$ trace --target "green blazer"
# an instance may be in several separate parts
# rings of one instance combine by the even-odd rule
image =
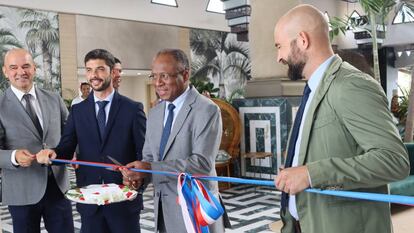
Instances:
[[[304,122],[299,157],[299,165],[307,165],[312,187],[320,189],[350,190],[358,192],[388,193],[388,183],[405,178],[409,173],[409,164],[408,155],[395,126],[388,108],[387,99],[379,83],[367,74],[363,73],[336,56],[325,73],[310,105]],[[392,233],[389,204],[336,197],[303,192],[296,195],[296,201],[302,233]],[[284,223],[282,233],[295,233],[292,218],[287,209],[281,216]]]

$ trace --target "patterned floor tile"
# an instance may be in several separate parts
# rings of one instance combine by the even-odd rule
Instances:
[[[229,189],[221,192],[228,214],[232,224],[232,229],[226,229],[226,233],[240,233],[244,232],[249,233],[267,233],[271,232],[268,225],[279,219],[280,199],[280,192],[279,192],[267,187],[256,187],[248,185],[237,185]],[[144,194],[144,209],[141,213],[141,219],[140,224],[142,233],[152,233],[154,229],[153,200],[153,187],[149,186]],[[0,206],[3,233],[13,233],[11,218],[7,208],[7,206]],[[75,203],[72,204],[75,229],[75,233],[79,233],[81,225],[80,216],[75,207]],[[70,178],[73,186],[76,178],[72,172]],[[42,222],[42,233],[46,232]]]

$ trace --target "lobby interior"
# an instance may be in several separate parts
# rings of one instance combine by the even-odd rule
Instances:
[[[300,101],[305,82],[288,80],[286,67],[276,61],[277,51],[273,41],[274,26],[278,19],[290,9],[299,4],[311,4],[324,12],[327,19],[346,18],[360,23],[356,28],[350,24],[332,40],[334,50],[350,63],[373,75],[372,40],[368,33],[361,33],[361,28],[368,27],[363,9],[357,0],[201,0],[75,0],[68,1],[62,0],[0,0],[0,27],[15,32],[15,36],[26,48],[25,34],[30,29],[18,27],[19,20],[24,20],[15,13],[24,10],[34,10],[53,20],[52,26],[58,29],[57,54],[53,56],[52,76],[49,85],[42,74],[44,67],[39,65],[37,83],[59,93],[69,102],[79,95],[79,84],[86,81],[84,59],[85,53],[96,48],[103,48],[113,53],[122,63],[122,80],[118,92],[136,101],[142,102],[146,114],[157,99],[154,88],[148,77],[151,72],[151,63],[157,51],[164,48],[180,48],[190,57],[192,82],[207,91],[221,110],[224,123],[223,139],[216,165],[218,175],[267,180],[273,180],[283,163],[291,126]],[[390,111],[393,97],[402,100],[407,99],[414,73],[414,9],[400,5],[390,11],[385,24],[386,30],[379,26],[379,68],[382,86],[388,98]],[[279,232],[280,192],[273,188],[220,183],[220,189],[234,228],[225,232]],[[413,207],[393,204],[391,209],[395,233],[412,232],[414,213]],[[145,192],[145,209],[142,216],[143,232],[152,232],[154,225],[152,211],[152,187]],[[12,232],[11,219],[6,206],[0,206],[2,232]],[[80,217],[74,206],[75,227],[79,233]],[[414,181],[407,186],[407,195],[414,195]],[[206,63],[207,52],[213,52],[214,56],[210,64]],[[1,92],[8,85],[2,75],[0,84]],[[403,127],[401,120],[395,113],[395,124]],[[0,48],[10,48],[3,45],[0,34]],[[41,58],[35,58],[37,64],[42,64]],[[72,173],[71,182],[75,179]]]

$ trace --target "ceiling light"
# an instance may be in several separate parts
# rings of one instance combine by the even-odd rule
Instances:
[[[177,7],[178,6],[176,0],[151,0],[151,3],[155,3],[164,5],[173,6]]]
[[[210,0],[207,7],[207,11],[211,12],[222,13],[224,14],[225,13],[223,3],[221,0]]]

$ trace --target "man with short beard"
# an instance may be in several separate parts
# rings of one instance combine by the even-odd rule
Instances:
[[[64,129],[63,135],[55,150],[43,150],[37,154],[37,162],[44,164],[50,164],[49,157],[70,159],[74,152],[77,144],[79,146],[78,160],[96,162],[113,163],[106,157],[109,155],[124,164],[141,159],[146,126],[146,120],[141,103],[133,101],[114,91],[111,74],[115,63],[113,55],[104,49],[96,49],[89,52],[85,57],[86,77],[93,90],[86,100],[73,106]],[[135,200],[101,206],[86,204],[77,204],[77,209],[81,216],[82,225],[81,233],[94,233],[98,232],[113,233],[140,233],[139,216],[142,206],[142,197],[140,194]],[[80,166],[76,171],[76,178],[77,186],[81,187],[93,184],[113,183],[122,184],[122,177],[121,173],[99,168]],[[138,187],[138,183],[132,183],[132,188]]]
[[[282,233],[353,233],[392,232],[389,204],[362,200],[348,199],[302,192],[308,188],[343,190],[378,193],[388,193],[387,183],[407,177],[410,167],[407,153],[392,119],[385,94],[378,82],[368,75],[358,70],[333,53],[328,36],[328,25],[320,11],[309,5],[299,5],[288,12],[276,23],[274,34],[275,45],[278,50],[277,61],[289,66],[288,77],[293,80],[303,79],[307,81],[302,100],[295,118],[288,145],[285,167],[275,178],[275,186],[282,191],[281,206],[281,216],[283,223]]]

